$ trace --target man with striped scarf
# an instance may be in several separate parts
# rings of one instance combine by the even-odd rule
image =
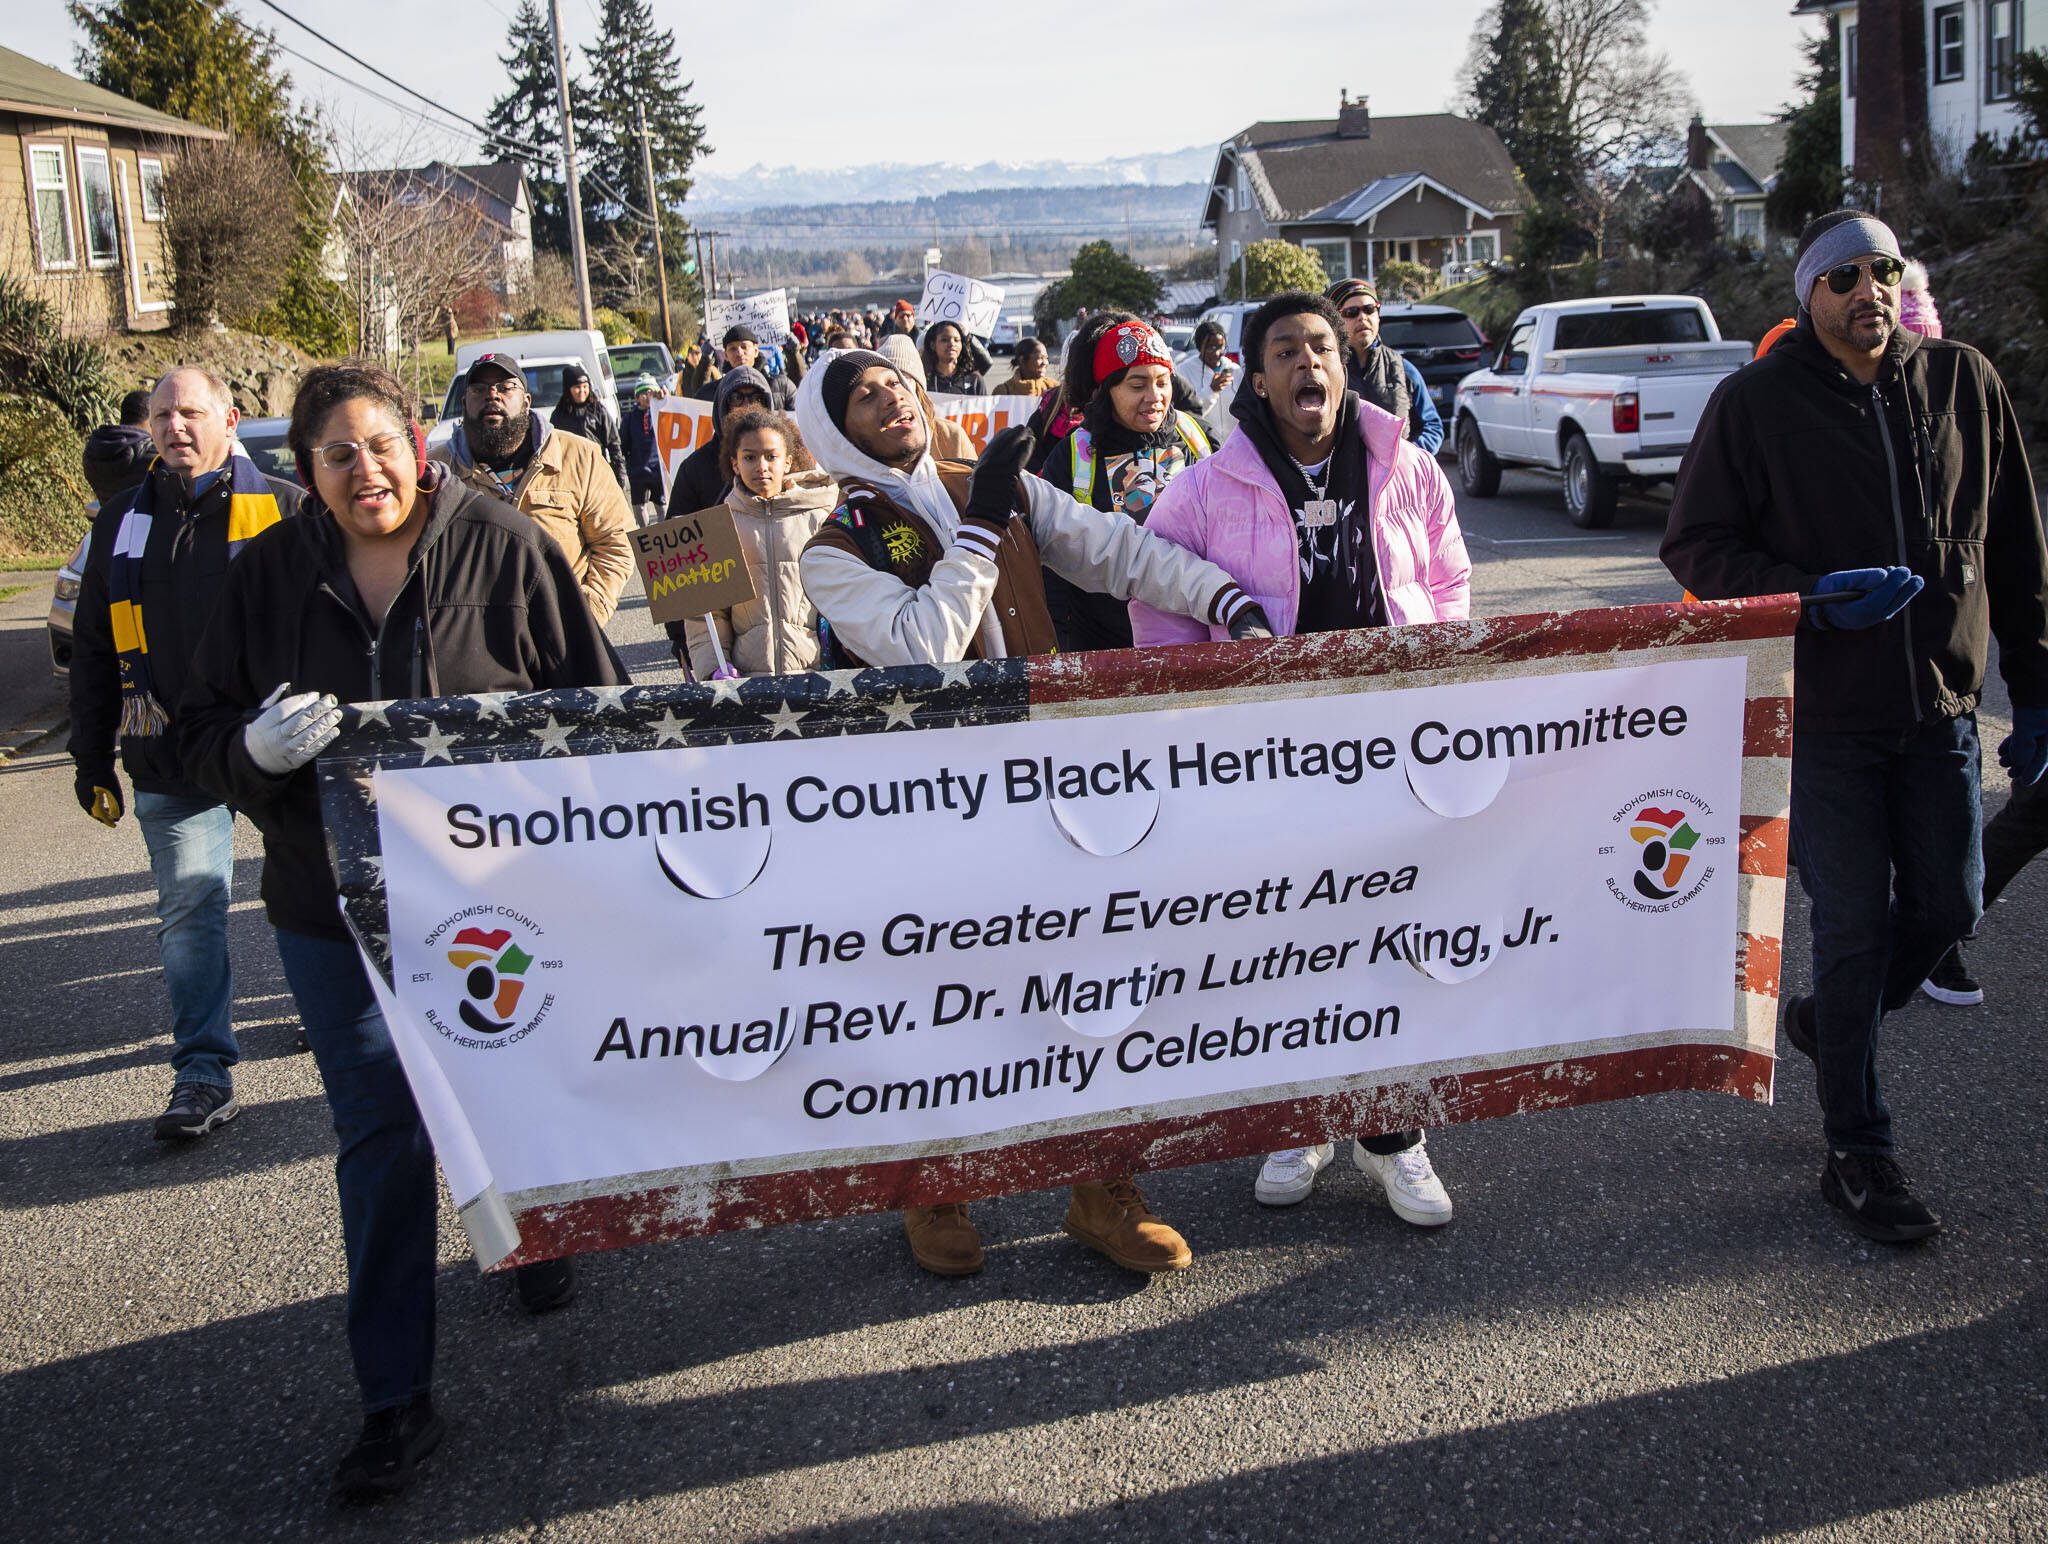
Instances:
[[[75,792],[85,812],[111,829],[124,813],[115,749],[134,787],[134,803],[158,891],[158,940],[172,1012],[174,1086],[168,1108],[153,1127],[160,1141],[199,1138],[237,1114],[231,1070],[240,1055],[231,1020],[233,998],[227,935],[233,856],[233,810],[189,781],[180,760],[174,717],[191,658],[233,558],[251,537],[299,509],[304,494],[295,484],[264,476],[233,438],[239,416],[224,382],[207,371],[188,367],[166,373],[150,395],[148,425],[156,456],[141,484],[101,509],[94,521],[77,607],[70,684]]]

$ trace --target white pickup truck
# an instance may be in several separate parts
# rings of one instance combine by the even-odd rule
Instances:
[[[1618,489],[1673,479],[1713,388],[1752,357],[1751,344],[1723,341],[1709,307],[1696,297],[1651,295],[1601,298],[1536,305],[1517,316],[1492,365],[1466,376],[1458,383],[1453,408],[1453,432],[1462,488],[1477,498],[1496,494],[1504,465],[1561,471],[1567,510],[1575,526],[1598,529],[1612,523]]]

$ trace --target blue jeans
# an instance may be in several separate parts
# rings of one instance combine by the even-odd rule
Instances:
[[[1791,845],[1810,904],[1815,1028],[1827,1140],[1838,1151],[1880,1155],[1894,1150],[1890,1116],[1880,1089],[1875,1056],[1882,1015],[1903,1005],[1947,949],[1971,930],[1980,915],[1983,874],[1979,745],[1975,716],[1927,722],[1909,731],[1795,732],[1791,782]]]
[[[231,1067],[241,1058],[231,1019],[232,982],[227,930],[233,866],[233,813],[226,803],[139,790],[134,794],[134,811],[146,844],[157,889],[158,941],[172,1012],[174,1083],[195,1082],[232,1089]]]
[[[336,1170],[348,1273],[346,1322],[351,1351],[366,1413],[400,1404],[430,1388],[433,1358],[437,1199],[434,1152],[354,944],[281,930],[276,934],[280,957],[325,1089],[339,1143]]]

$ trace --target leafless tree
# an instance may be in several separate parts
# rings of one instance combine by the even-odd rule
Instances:
[[[178,326],[193,329],[251,317],[277,299],[298,244],[301,192],[288,158],[276,147],[251,138],[189,142],[164,176],[165,238]]]
[[[1629,168],[1670,157],[1694,104],[1688,80],[1666,55],[1651,48],[1646,37],[1650,8],[1648,0],[1549,0],[1558,54],[1561,92],[1570,138],[1578,153],[1579,205],[1600,241]]]
[[[333,152],[339,168],[333,190],[331,267],[345,297],[360,353],[395,364],[402,350],[442,331],[457,299],[476,288],[501,288],[507,278],[500,234],[442,160],[419,156],[417,145],[376,144],[357,136],[338,135]]]

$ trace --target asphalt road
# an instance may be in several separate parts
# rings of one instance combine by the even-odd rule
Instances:
[[[576,1306],[544,1321],[522,1317],[502,1280],[479,1278],[444,1208],[437,1387],[451,1434],[407,1498],[366,1515],[330,1511],[325,1479],[357,1424],[341,1326],[342,1267],[326,1113],[255,898],[255,847],[243,831],[233,925],[245,1116],[196,1148],[159,1148],[146,1134],[169,1086],[148,882],[133,821],[106,833],[77,812],[60,741],[0,766],[0,1420],[0,1535],[22,1538],[1065,1540],[1457,1539],[2048,1539],[2048,1190],[2042,1148],[2045,873],[2025,874],[1987,924],[1976,957],[1991,1000],[1975,1011],[1917,1003],[1893,1020],[1885,1068],[1909,1168],[1949,1225],[1935,1245],[1902,1254],[1858,1241],[1817,1200],[1819,1137],[1810,1068],[1792,1056],[1776,1107],[1684,1094],[1452,1128],[1430,1141],[1459,1217],[1433,1235],[1406,1228],[1343,1162],[1308,1203],[1279,1214],[1255,1206],[1245,1160],[1153,1175],[1147,1193],[1196,1247],[1196,1267],[1170,1280],[1130,1277],[1058,1233],[1063,1197],[1040,1193],[977,1207],[991,1257],[982,1277],[948,1283],[916,1271],[891,1220],[864,1218],[586,1257]],[[1663,505],[1630,499],[1611,533],[1574,532],[1551,483],[1511,473],[1501,498],[1464,510],[1483,614],[1668,599],[1655,549]],[[658,678],[666,655],[640,608],[613,630],[642,677]],[[1787,986],[1804,980],[1804,907],[1794,893]]]

